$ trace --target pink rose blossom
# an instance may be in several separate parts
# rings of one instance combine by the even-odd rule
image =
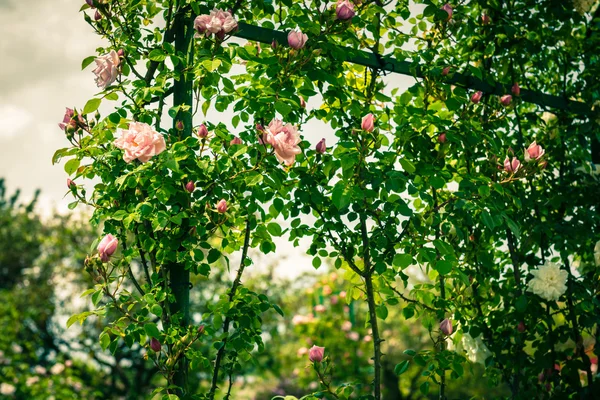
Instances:
[[[545,154],[545,150],[539,145],[534,140],[529,146],[526,150],[524,156],[524,158],[526,162],[535,161],[539,159]]]
[[[201,124],[198,128],[196,134],[197,132],[198,137],[202,139],[207,137],[208,136],[208,132],[207,127],[203,124]]]
[[[325,138],[322,139],[322,140],[317,143],[316,148],[317,153],[323,154],[326,150],[326,145]]]
[[[517,172],[521,165],[520,161],[515,157],[513,157],[511,162],[508,156],[507,156],[504,161],[504,168],[506,172],[513,173]]]
[[[327,296],[331,294],[332,292],[332,290],[330,286],[328,285],[324,285],[322,289],[323,295]]]
[[[349,321],[344,321],[341,326],[341,330],[347,332],[351,330],[352,328],[352,323]]]
[[[453,10],[452,6],[448,3],[444,4],[445,5],[440,8],[445,11],[448,15],[447,20],[449,20],[451,19],[453,14]]]
[[[298,50],[303,48],[308,40],[308,35],[304,34],[299,30],[293,30],[288,33],[288,45],[294,49]]]
[[[117,248],[118,244],[118,239],[111,234],[107,234],[100,242],[97,247],[98,253],[102,262],[108,262],[109,258],[114,254]]]
[[[476,104],[480,102],[483,95],[484,94],[480,91],[478,91],[472,95],[471,98],[471,103],[472,101],[475,105]]]
[[[300,136],[295,126],[290,124],[283,125],[282,121],[277,119],[273,119],[267,128],[267,132],[263,137],[263,141],[273,146],[277,158],[280,162],[284,162],[287,166],[291,166],[294,163],[296,155],[301,153],[301,149],[298,145],[301,141]]]
[[[451,335],[453,331],[452,321],[450,319],[446,318],[440,324],[440,329],[443,334],[447,336]]]
[[[224,213],[226,212],[228,207],[227,202],[225,199],[222,199],[217,203],[216,208],[219,213]]]
[[[115,50],[111,50],[110,53],[106,54],[95,59],[96,67],[93,72],[96,76],[95,81],[98,87],[104,89],[111,84],[116,80],[119,74],[118,68],[120,64],[120,58]]]
[[[154,156],[159,154],[166,149],[164,136],[153,130],[151,126],[145,123],[135,122],[131,122],[128,130],[122,130],[120,138],[115,140],[114,145],[124,151],[124,160],[128,163],[136,159],[144,163],[148,161]]]
[[[196,17],[194,21],[194,29],[200,34],[204,34],[207,36],[213,34],[222,39],[225,35],[238,28],[238,24],[230,12],[214,9],[207,15],[201,15]]]
[[[501,104],[504,106],[508,106],[511,104],[512,100],[512,96],[510,95],[503,95],[500,99]]]
[[[355,16],[354,6],[355,5],[348,0],[338,0],[336,10],[336,15],[339,20],[345,21],[351,19]]]
[[[337,295],[333,295],[330,297],[330,301],[332,305],[336,305],[339,301],[339,297]]]
[[[326,307],[324,305],[320,304],[314,307],[314,311],[318,313],[324,313],[326,311]]]
[[[312,362],[320,362],[323,360],[324,354],[324,347],[320,347],[315,345],[313,345],[309,351],[309,360]]]
[[[230,145],[239,145],[243,144],[242,140],[238,137],[233,137],[235,138],[230,141]]]
[[[353,332],[350,332],[345,336],[349,339],[353,341],[358,341],[360,338],[360,336],[358,332],[357,332],[351,331]]]
[[[375,119],[373,115],[374,114],[369,113],[362,118],[361,127],[364,130],[368,132],[372,132],[374,129],[374,125]]]

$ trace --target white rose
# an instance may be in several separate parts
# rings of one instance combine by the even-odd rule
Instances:
[[[567,289],[566,283],[567,281],[568,275],[567,271],[561,270],[557,264],[549,262],[547,262],[536,270],[531,271],[531,273],[534,277],[529,281],[527,290],[530,291],[548,301],[557,301],[561,295],[565,293]]]

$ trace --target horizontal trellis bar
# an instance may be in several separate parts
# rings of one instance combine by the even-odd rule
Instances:
[[[391,57],[379,57],[373,53],[338,46],[339,53],[343,55],[345,61],[381,70],[420,78],[424,77],[422,70],[413,66],[407,61],[401,61]],[[520,98],[525,101],[546,107],[568,111],[577,115],[586,116],[591,114],[591,108],[585,103],[566,99],[562,97],[521,89]],[[511,92],[511,85],[505,85],[495,82],[491,84],[476,77],[459,73],[455,73],[445,79],[445,82],[466,88],[500,96]],[[254,41],[270,44],[275,39],[279,45],[287,45],[287,36],[285,32],[264,28],[240,22],[235,36]]]

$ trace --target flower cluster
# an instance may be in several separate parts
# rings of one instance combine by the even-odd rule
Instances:
[[[209,13],[211,14],[197,16],[194,22],[194,27],[198,34],[199,35],[203,34],[207,37],[214,33],[219,39],[224,39],[225,35],[237,29],[238,25],[237,21],[233,18],[232,13],[220,10],[214,9]]]
[[[273,119],[268,126],[262,140],[266,143],[270,144],[274,149],[276,157],[280,162],[284,162],[287,166],[291,166],[295,161],[296,155],[301,153],[301,149],[298,145],[301,141],[300,136],[297,130],[297,127],[291,124],[284,125],[282,121],[277,119]]]
[[[145,123],[131,122],[128,130],[122,130],[121,135],[114,143],[115,146],[124,150],[124,160],[128,163],[136,159],[142,162],[147,162],[154,156],[165,150],[166,144],[163,135],[153,130],[151,126]]]
[[[568,275],[567,271],[561,269],[556,263],[547,262],[536,270],[531,271],[531,273],[534,277],[529,281],[527,290],[530,291],[548,301],[556,301],[566,292],[567,288],[566,282],[567,282]]]
[[[74,109],[66,108],[62,123],[57,124],[61,130],[68,131],[75,131],[79,127],[85,127],[85,122],[80,114],[78,114]]]

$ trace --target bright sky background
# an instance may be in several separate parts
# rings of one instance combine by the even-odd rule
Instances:
[[[62,212],[68,212],[66,205],[72,201],[71,196],[64,197],[67,191],[64,163],[52,166],[51,159],[56,149],[70,145],[57,125],[63,118],[65,107],[80,108],[99,90],[95,85],[91,66],[81,72],[81,62],[84,58],[94,54],[97,47],[106,45],[87,24],[78,10],[85,0],[0,0],[0,149],[0,176],[5,178],[9,194],[18,188],[22,191],[22,200],[31,199],[35,190],[42,189],[38,208],[45,214],[50,214],[54,208]],[[278,252],[271,261],[275,262],[285,258],[280,269],[284,275],[296,275],[302,271],[312,269],[309,258],[303,255],[307,247],[294,249],[284,241],[278,243]],[[329,146],[336,141],[333,131],[320,122],[311,122],[304,126],[302,133],[305,139],[315,144],[324,136]],[[393,87],[407,88],[415,81],[411,78],[390,74],[386,79],[389,85],[387,92]],[[212,110],[207,118],[218,118],[222,121],[231,121],[232,113],[219,114]],[[307,106],[318,106],[318,100],[313,100]]]

